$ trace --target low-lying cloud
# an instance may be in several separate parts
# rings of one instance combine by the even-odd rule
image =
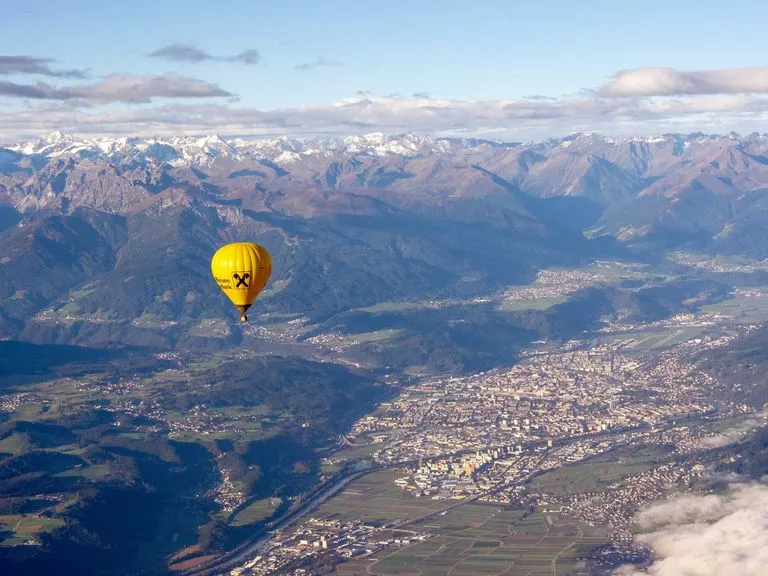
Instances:
[[[483,101],[476,102],[422,98],[377,98],[368,96],[345,99],[330,104],[266,110],[233,104],[172,104],[136,107],[104,112],[82,108],[74,110],[48,106],[40,109],[0,112],[0,137],[7,139],[15,134],[44,134],[58,128],[66,132],[106,135],[199,134],[214,131],[223,135],[248,136],[347,134],[379,131],[391,133],[410,132],[477,135],[493,134],[495,138],[534,139],[546,135],[595,131],[613,134],[653,133],[683,130],[688,127],[752,131],[755,117],[768,117],[768,97],[704,97],[658,101],[637,101],[594,99]],[[215,85],[192,79],[164,77],[121,77],[107,78],[95,85],[58,89],[43,85],[31,86],[46,100],[100,102],[145,102],[158,97],[197,98],[228,96],[228,92]],[[0,95],[20,88],[0,85]]]
[[[294,66],[295,69],[301,71],[308,71],[313,70],[320,67],[338,67],[343,65],[339,62],[327,60],[323,58],[319,58],[314,61],[300,64]]]
[[[724,494],[686,495],[650,507],[639,514],[636,519],[639,525],[648,532],[636,536],[636,540],[650,546],[654,550],[655,558],[643,573],[630,566],[623,566],[614,572],[614,576],[714,576],[719,575],[764,576],[768,563],[768,484],[753,482],[735,482]]]
[[[722,433],[702,438],[701,443],[702,447],[711,448],[722,447],[737,442],[742,439],[746,433],[753,431],[759,427],[766,425],[766,413],[761,414],[747,419],[735,426],[729,428]]]
[[[696,71],[684,71],[662,67],[640,68],[620,71],[611,82],[599,90],[600,95],[608,97],[638,97],[690,95],[739,94],[749,94],[768,93],[768,66],[759,67]]]
[[[199,63],[207,61],[237,62],[248,65],[257,65],[260,61],[260,55],[258,51],[254,49],[245,50],[237,54],[229,56],[215,56],[201,49],[189,44],[175,43],[156,50],[147,55],[150,57],[160,58],[176,62],[193,63]]]
[[[599,132],[609,135],[649,134],[669,132],[754,132],[768,119],[768,95],[739,93],[737,78],[723,70],[711,72],[722,86],[722,94],[695,94],[675,96],[615,96],[631,93],[621,74],[636,73],[635,78],[647,78],[641,70],[620,73],[613,83],[601,90],[560,98],[539,96],[518,99],[474,101],[442,99],[421,92],[409,97],[396,96],[382,97],[362,92],[353,97],[329,103],[268,110],[246,106],[246,96],[233,94],[224,87],[199,79],[180,76],[114,75],[93,83],[57,85],[48,82],[28,83],[0,81],[0,98],[69,103],[65,113],[60,107],[47,105],[34,109],[19,108],[0,111],[0,138],[6,141],[61,129],[68,132],[107,135],[198,134],[214,132],[234,136],[303,136],[348,134],[378,131],[390,133],[413,132],[491,137],[500,139],[527,140],[578,132]],[[153,103],[157,99],[207,99],[219,97],[228,99],[217,104]],[[195,62],[214,57],[206,53],[178,50],[174,57]],[[96,105],[119,102],[141,105],[106,112],[96,109]],[[633,88],[638,95],[660,90],[646,83],[644,88]],[[230,58],[250,59],[247,52]],[[304,65],[309,70],[318,61]],[[734,83],[726,89],[729,77]]]
[[[222,89],[217,85],[193,78],[172,75],[156,76],[126,75],[109,76],[98,82],[89,84],[62,86],[58,87],[42,82],[34,84],[20,84],[0,80],[0,96],[7,96],[41,100],[66,101],[74,100],[92,104],[103,104],[115,102],[134,103],[149,103],[158,98],[203,98],[233,96],[230,92]]]
[[[38,75],[59,78],[86,78],[87,72],[83,70],[72,69],[56,70],[51,68],[49,65],[55,61],[53,59],[36,57],[24,55],[17,56],[0,56],[0,76],[19,75]]]

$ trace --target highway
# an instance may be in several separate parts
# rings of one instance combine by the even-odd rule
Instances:
[[[282,516],[269,523],[248,540],[224,555],[179,573],[184,576],[210,576],[222,574],[246,562],[250,557],[257,555],[262,546],[270,539],[272,532],[287,527],[313,510],[319,505],[334,495],[352,481],[361,476],[380,468],[370,468],[363,470],[352,472],[342,477],[310,498],[294,509],[287,512]]]
[[[376,471],[399,468],[420,462],[418,457],[410,460],[372,466],[363,470],[352,471],[344,475],[325,487],[321,487],[310,497],[257,531],[253,536],[232,550],[218,557],[183,571],[177,573],[181,576],[211,576],[224,574],[233,568],[242,565],[250,558],[258,554],[260,550],[269,539],[272,532],[285,528],[309,513],[322,503],[337,493],[353,480]],[[484,495],[501,490],[521,480],[518,476],[485,492],[452,504],[444,509],[421,517],[404,520],[398,527],[412,524],[476,500]],[[597,433],[590,433],[553,440],[553,447],[561,446],[587,439],[599,440],[632,430],[636,432],[647,427],[623,428]],[[471,448],[420,459],[424,462],[454,457],[475,452],[480,448]],[[524,448],[529,451],[533,448],[546,445],[545,439],[523,443]],[[505,446],[488,446],[482,449],[494,450]]]

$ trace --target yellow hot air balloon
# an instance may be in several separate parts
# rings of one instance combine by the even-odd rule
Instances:
[[[241,322],[247,322],[246,311],[266,285],[271,273],[272,268],[271,257],[265,248],[257,244],[248,242],[238,242],[225,245],[218,249],[211,259],[211,268],[213,276],[220,288],[242,313]]]

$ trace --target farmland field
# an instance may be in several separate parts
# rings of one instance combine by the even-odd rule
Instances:
[[[352,482],[340,493],[321,505],[313,515],[319,518],[345,521],[358,519],[370,521],[386,521],[411,518],[432,512],[441,510],[447,506],[446,502],[424,498],[418,498],[407,493],[392,483],[400,475],[396,472],[383,471],[368,474],[357,480]]]
[[[382,522],[397,520],[413,521],[381,534],[381,539],[397,539],[401,544],[394,548],[387,547],[368,556],[358,557],[337,566],[335,573],[342,576],[364,575],[379,576],[438,576],[529,575],[578,575],[586,565],[583,559],[593,547],[603,544],[607,534],[600,528],[591,527],[555,513],[545,513],[540,510],[475,502],[459,503],[454,509],[444,510],[458,502],[413,496],[394,485],[393,480],[401,475],[395,471],[384,471],[369,474],[349,484],[343,492],[321,505],[312,516],[328,520]],[[426,540],[417,539],[418,535],[427,535]]]
[[[415,533],[428,532],[432,536],[426,540],[410,542],[394,550],[383,550],[365,559],[357,559],[337,567],[336,573],[340,575],[369,574],[378,576],[403,575],[443,576],[476,576],[493,575],[524,576],[581,574],[585,564],[580,558],[592,548],[601,544],[605,536],[600,530],[562,517],[557,514],[529,513],[524,510],[485,504],[469,504],[453,510],[444,515],[411,526]]]

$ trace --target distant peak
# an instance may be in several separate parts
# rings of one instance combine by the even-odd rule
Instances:
[[[51,132],[43,139],[45,142],[54,143],[60,142],[68,138],[59,130],[54,130],[56,131]]]
[[[226,144],[226,142],[217,134],[210,135],[204,136],[197,141],[198,145],[203,146],[207,145]]]

